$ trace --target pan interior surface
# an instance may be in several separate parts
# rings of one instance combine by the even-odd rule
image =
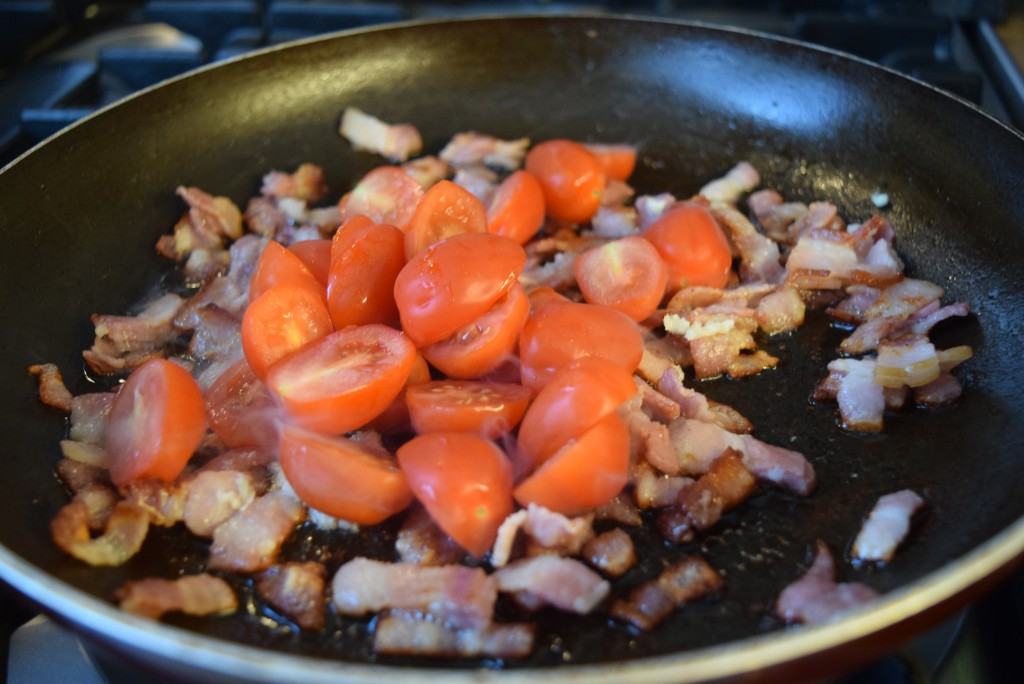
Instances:
[[[153,529],[140,555],[122,568],[95,571],[61,554],[49,539],[48,521],[67,498],[52,473],[64,419],[38,404],[27,364],[52,361],[61,367],[74,394],[90,390],[79,352],[91,343],[90,313],[120,313],[165,281],[171,269],[152,250],[157,236],[168,231],[183,209],[172,193],[177,185],[194,185],[243,203],[258,190],[261,174],[308,161],[323,166],[335,198],[381,159],[354,150],[336,134],[340,111],[351,104],[387,120],[418,125],[428,151],[437,151],[456,131],[479,130],[503,137],[562,138],[638,144],[642,156],[632,183],[639,193],[667,191],[684,198],[743,158],[789,200],[832,200],[851,223],[874,213],[871,193],[885,191],[908,273],[943,285],[947,301],[967,300],[974,315],[937,331],[938,347],[970,343],[976,355],[960,372],[966,395],[952,408],[889,415],[882,435],[852,435],[837,428],[834,405],[814,406],[807,399],[846,332],[828,326],[821,314],[797,333],[764,342],[781,360],[778,369],[745,380],[704,382],[700,390],[739,409],[754,422],[757,438],[804,452],[817,470],[820,486],[811,498],[799,498],[766,489],[696,543],[670,549],[645,529],[633,535],[642,562],[614,586],[617,594],[657,574],[666,561],[698,551],[727,577],[721,597],[685,607],[651,633],[637,633],[598,614],[582,617],[542,612],[535,655],[517,663],[463,662],[459,665],[521,667],[625,660],[702,648],[778,629],[771,606],[780,589],[801,573],[814,540],[825,539],[840,558],[877,496],[909,486],[926,497],[929,512],[886,568],[840,566],[841,579],[863,581],[883,592],[912,583],[975,548],[1024,514],[1022,452],[1024,448],[1024,360],[1019,350],[1024,304],[1019,274],[1023,256],[1022,138],[940,93],[885,71],[829,53],[747,34],[687,25],[592,18],[529,18],[399,27],[319,40],[260,54],[200,73],[136,97],[67,131],[0,174],[1,289],[7,319],[0,335],[7,492],[0,500],[0,543],[42,570],[105,600],[126,580],[201,568],[207,545],[177,529]],[[171,622],[211,636],[292,653],[406,665],[437,665],[428,661],[375,658],[369,648],[370,621],[330,618],[324,634],[298,633],[265,609],[245,582],[238,583],[245,609],[235,617]],[[395,529],[386,527],[358,537],[327,537],[303,527],[286,548],[291,558],[325,557],[331,568],[357,554],[388,558]]]

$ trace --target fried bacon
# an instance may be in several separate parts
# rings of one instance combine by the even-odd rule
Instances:
[[[796,329],[803,324],[805,315],[805,305],[798,291],[793,287],[783,286],[761,299],[756,308],[756,315],[759,326],[768,334],[775,334]]]
[[[642,231],[658,220],[677,201],[674,196],[668,193],[662,193],[658,195],[644,195],[637,197],[634,203],[637,212],[638,228]]]
[[[216,236],[219,245],[222,239],[238,239],[242,234],[242,214],[236,205],[227,197],[215,197],[195,187],[179,186],[175,191],[189,206],[188,216],[193,228],[202,236]]]
[[[327,191],[323,170],[320,166],[310,163],[302,163],[292,174],[278,171],[271,171],[263,177],[261,194],[265,196],[281,198],[287,197],[299,199],[308,202],[316,202],[323,198]]]
[[[630,623],[642,630],[650,630],[680,606],[693,602],[720,589],[724,579],[700,556],[687,556],[668,567],[655,579],[641,585],[632,591],[628,599],[617,600],[611,607],[611,616]]]
[[[499,527],[492,550],[490,560],[492,567],[503,567],[510,560],[518,532],[522,530],[541,549],[554,550],[571,555],[578,553],[583,544],[592,536],[592,521],[590,517],[569,518],[539,505],[531,503],[528,507],[510,514]]]
[[[679,476],[669,476],[656,471],[646,463],[640,463],[634,468],[633,477],[635,486],[634,495],[638,505],[641,509],[660,508],[673,505],[677,502],[681,491],[694,482],[691,478]]]
[[[71,412],[73,397],[64,384],[63,378],[58,367],[54,364],[37,364],[28,366],[28,372],[38,379],[39,396],[42,403],[65,412]]]
[[[450,176],[451,170],[447,163],[435,156],[429,155],[405,162],[401,167],[404,171],[425,189]]]
[[[121,493],[125,500],[135,505],[146,512],[152,524],[165,527],[173,525],[183,519],[185,503],[188,491],[188,481],[182,480],[169,483],[153,479],[146,479],[129,482],[121,488]]]
[[[273,565],[256,576],[256,588],[259,593],[269,604],[295,622],[303,629],[318,630],[323,628],[325,620],[325,579],[326,571],[323,565],[317,562],[290,562],[278,565]]]
[[[838,402],[843,426],[847,429],[858,431],[878,431],[882,429],[886,401],[883,387],[875,382],[875,361],[871,359],[856,359],[842,358],[830,362],[828,366],[829,374],[817,387],[813,396],[816,401],[833,399]]]
[[[591,612],[610,592],[610,584],[577,560],[551,555],[541,555],[513,563],[495,572],[493,576],[500,591],[506,593],[526,592],[544,602],[562,610],[583,614]]]
[[[295,499],[280,492],[272,492],[253,500],[213,530],[213,543],[210,549],[209,568],[242,572],[251,572],[267,568],[273,563],[284,541],[305,517],[305,508]]]
[[[90,464],[66,458],[57,461],[55,469],[60,479],[71,492],[75,493],[92,484],[110,484],[109,475],[106,469]]]
[[[919,495],[909,489],[905,489],[879,498],[862,527],[853,545],[852,556],[862,561],[889,562],[897,549],[909,533],[912,516],[926,503]]]
[[[776,605],[776,614],[788,623],[800,622],[810,624],[816,624],[830,621],[850,610],[871,601],[877,596],[877,592],[862,583],[835,583],[835,564],[829,549],[822,541],[818,541],[816,554],[813,564],[803,576],[786,587],[780,595]]]
[[[289,222],[289,218],[279,207],[275,199],[261,196],[252,198],[248,201],[244,215],[245,224],[251,232],[263,237],[272,238],[283,231]]]
[[[61,440],[60,447],[64,458],[69,460],[76,461],[105,469],[109,468],[110,464],[110,457],[103,448],[97,445],[74,441],[75,440]]]
[[[100,536],[92,538],[89,529],[90,518],[95,515],[86,502],[77,497],[59,510],[50,527],[53,540],[63,551],[92,566],[120,566],[139,551],[148,531],[149,518],[145,511],[131,503],[123,501],[116,504],[107,519],[105,530]]]
[[[922,335],[932,326],[923,323],[921,318],[911,320],[914,315],[937,302],[942,297],[943,291],[941,287],[927,281],[911,279],[905,279],[884,289],[868,304],[872,291],[860,290],[854,293],[857,301],[848,305],[842,304],[829,311],[838,311],[843,319],[862,324],[840,344],[840,350],[847,354],[862,354],[876,349],[883,339],[899,334],[909,326],[919,323],[923,326]],[[943,317],[950,315],[966,315],[966,308],[954,307],[943,313]],[[935,324],[942,319],[934,319]]]
[[[610,501],[594,509],[593,512],[595,520],[609,520],[630,526],[642,526],[643,520],[637,507],[630,499],[629,494],[620,494]]]
[[[338,613],[357,616],[392,608],[426,612],[456,628],[470,627],[479,628],[490,625],[497,594],[497,581],[481,569],[458,565],[436,566],[425,566],[402,563],[387,563],[359,557],[347,562],[339,568],[332,582],[333,601]]]
[[[639,377],[633,376],[641,398],[641,407],[647,415],[660,422],[667,423],[674,419],[679,417],[681,409],[678,402],[651,386]],[[670,367],[675,369],[679,372],[677,367]]]
[[[249,285],[257,263],[268,240],[252,234],[244,236],[233,243],[230,249],[230,268],[227,274],[218,276],[205,283],[201,289],[181,307],[173,322],[174,328],[185,331],[193,330],[200,325],[201,319],[198,315],[199,310],[209,304],[214,304],[229,313],[240,317],[248,303],[248,295]]]
[[[392,161],[403,162],[419,152],[423,146],[422,138],[418,130],[411,124],[388,124],[354,107],[347,107],[342,116],[339,133],[349,141],[355,149],[378,154]]]
[[[582,554],[589,564],[608,575],[614,577],[618,577],[624,574],[636,563],[636,555],[631,536],[621,529],[617,528],[596,536],[586,543],[582,550]]]
[[[502,140],[489,135],[473,132],[463,132],[455,135],[442,150],[439,155],[440,159],[457,168],[484,165],[508,171],[513,171],[521,166],[530,142],[529,138],[521,138],[513,140]]]
[[[466,190],[478,199],[485,207],[489,205],[498,185],[498,175],[484,166],[460,167],[456,172],[452,181]]]
[[[601,207],[622,207],[628,200],[634,196],[635,192],[633,188],[625,182],[613,179],[608,179],[601,195]]]
[[[190,531],[198,536],[207,537],[211,536],[215,529],[248,504],[255,498],[256,494],[253,478],[249,473],[226,470],[203,470],[189,480],[182,510],[182,519]]]
[[[957,379],[948,372],[942,372],[937,379],[923,386],[914,388],[914,399],[917,404],[930,407],[939,406],[953,402],[962,394],[963,388]]]
[[[398,533],[395,544],[396,552],[400,562],[421,565],[446,565],[458,562],[463,555],[462,549],[433,522],[426,510],[420,507],[415,507],[410,511]]]
[[[636,459],[642,459],[662,472],[673,475],[679,472],[679,465],[667,425],[653,420],[638,406],[634,400],[623,407],[620,411],[629,431],[630,437],[631,452]]]
[[[239,606],[233,591],[225,581],[215,576],[204,573],[203,574],[183,576],[175,580],[152,578],[125,583],[116,593],[121,609],[131,613],[157,619],[168,612],[179,612],[196,616],[223,615],[234,613]]]
[[[743,464],[740,452],[728,449],[713,462],[710,469],[695,482],[680,491],[677,505],[662,514],[659,523],[663,536],[674,542],[679,543],[693,539],[694,533],[709,529],[719,521],[723,513],[734,508],[747,499],[755,490],[755,479]]]
[[[747,433],[752,431],[753,427],[749,420],[733,408],[709,399],[704,395],[683,385],[683,373],[675,366],[664,372],[658,382],[658,388],[662,394],[674,400],[680,406],[680,414],[684,417],[713,423],[731,432],[738,433]]]
[[[422,614],[408,611],[391,611],[377,619],[374,637],[374,652],[381,654],[444,657],[474,657],[519,658],[528,656],[533,649],[534,627],[529,624],[491,624],[481,627],[453,628]]]
[[[769,237],[777,242],[790,242],[788,227],[807,213],[808,207],[804,203],[796,202],[786,203],[780,194],[776,190],[767,189],[751,193],[747,200],[748,205],[755,218]]]
[[[95,373],[106,374],[115,373],[133,369],[151,358],[163,356],[167,346],[177,338],[178,334],[172,327],[172,322],[182,305],[182,299],[174,294],[166,294],[150,304],[136,316],[93,315],[92,320],[95,330],[95,340],[91,349],[84,351],[83,356],[90,367]]]
[[[615,239],[637,234],[638,230],[638,217],[636,208],[616,205],[614,206],[600,206],[591,221],[591,226],[595,235],[605,238]]]
[[[713,203],[734,203],[744,194],[751,191],[760,184],[760,176],[756,169],[748,162],[741,161],[728,171],[723,177],[713,180],[702,187],[699,194]]]
[[[91,393],[77,396],[72,398],[70,406],[70,424],[69,435],[72,440],[90,444],[103,444],[107,417],[116,393]]]
[[[782,279],[784,270],[780,262],[780,252],[777,244],[769,238],[757,231],[745,216],[729,203],[712,202],[711,211],[720,224],[726,228],[740,258],[740,277],[743,282],[759,282],[776,283]]]

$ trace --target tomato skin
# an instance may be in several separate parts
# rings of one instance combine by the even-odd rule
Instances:
[[[459,234],[487,232],[487,216],[486,211],[480,200],[460,186],[449,180],[440,180],[428,189],[416,208],[405,236],[405,258],[410,259],[434,243]]]
[[[549,286],[536,287],[528,293],[530,305],[531,314],[535,314],[548,304],[553,302],[568,303],[572,301]]]
[[[597,158],[603,169],[608,179],[626,182],[635,170],[637,158],[637,151],[634,146],[622,144],[588,144],[584,147]]]
[[[352,190],[341,198],[339,205],[342,223],[357,215],[364,215],[374,223],[393,225],[403,230],[409,225],[416,208],[423,196],[423,188],[398,166],[380,166],[367,173]]]
[[[410,387],[431,381],[431,376],[429,366],[421,354],[417,353],[411,370],[405,385],[399,394],[385,410],[368,424],[369,428],[382,433],[392,433],[406,431],[411,429],[408,407],[406,401],[406,393]]]
[[[447,381],[430,382],[409,388],[406,395],[412,425],[418,434],[434,432],[463,432],[474,433],[489,438],[496,438],[511,431],[521,420],[530,400],[531,392],[520,385],[469,381]]]
[[[478,378],[495,370],[507,359],[514,355],[519,335],[529,315],[529,301],[522,286],[516,283],[503,298],[497,301],[488,312],[452,335],[447,339],[422,348],[422,353],[431,364],[447,376],[460,379]]]
[[[276,241],[271,240],[267,244],[260,257],[250,283],[249,293],[250,301],[253,301],[271,288],[278,285],[286,285],[298,287],[305,287],[317,293],[322,293],[323,288],[312,272],[308,269],[300,258]]]
[[[622,418],[616,413],[611,413],[580,436],[564,446],[515,489],[514,497],[522,506],[537,504],[565,515],[577,515],[608,502],[619,494],[628,481],[629,457],[629,431]]]
[[[257,378],[243,358],[222,373],[207,390],[205,399],[208,425],[228,448],[257,447],[271,447],[277,443],[278,437],[276,423],[279,412],[269,392],[261,381]]]
[[[535,177],[541,185],[547,215],[556,220],[577,223],[588,221],[597,211],[606,182],[605,172],[597,158],[578,143],[566,140],[551,140],[536,145],[526,155],[525,170]]]
[[[258,378],[265,379],[270,366],[312,342],[325,336],[333,329],[328,311],[319,294],[306,287],[291,285],[278,285],[269,289],[249,304],[243,316],[241,328],[243,352],[250,367]]]
[[[682,202],[675,205],[643,233],[643,237],[650,241],[662,256],[668,272],[668,292],[674,292],[682,287],[700,285],[721,288],[728,283],[732,260],[729,244],[720,226],[707,208],[694,202]]]
[[[507,238],[486,233],[470,233],[455,236],[432,245],[411,259],[402,269],[395,280],[394,293],[403,329],[419,348],[442,341],[483,315],[516,283],[527,258],[521,246]]]
[[[295,424],[309,430],[326,434],[338,434],[358,429],[383,412],[398,395],[408,378],[416,358],[415,348],[405,335],[394,329],[381,325],[352,326],[330,334],[289,356],[270,368],[266,380],[267,385]]]
[[[439,527],[470,553],[480,557],[489,550],[495,539],[498,527],[512,511],[512,477],[511,468],[503,452],[491,442],[479,436],[466,433],[437,432],[415,437],[397,450],[398,461],[416,498],[421,502]]]
[[[363,325],[373,323],[392,324],[398,321],[398,313],[394,298],[394,281],[404,265],[404,237],[401,231],[390,225],[375,224],[365,217],[357,216],[347,221],[336,233],[331,242],[330,267],[327,288],[327,305],[335,330],[351,325]]]
[[[278,450],[280,465],[288,482],[302,501],[317,510],[332,516],[363,525],[374,525],[407,508],[412,500],[412,493],[401,470],[388,460],[365,452],[353,441],[340,437],[328,437],[287,425],[282,427]]]
[[[550,302],[529,318],[521,333],[519,345],[523,384],[537,391],[544,386],[556,372],[580,358],[594,356],[610,360],[631,373],[636,369],[643,352],[642,337],[636,324],[620,312],[608,307],[589,304]]]
[[[206,430],[205,406],[200,388],[190,374],[178,365],[164,359],[152,359],[135,369],[121,388],[114,400],[107,421],[104,446],[112,460],[110,470],[111,480],[119,486],[138,479],[153,477],[168,483],[177,478],[202,440]]]
[[[518,435],[518,448],[529,469],[545,462],[569,441],[577,438],[606,416],[614,412],[638,392],[631,373],[612,361],[596,357],[587,357],[578,360],[555,374],[539,393],[524,417]]]
[[[586,302],[608,306],[620,311],[636,321],[644,320],[655,311],[664,296],[668,277],[667,269],[656,248],[648,241],[641,237],[629,236],[589,249],[579,256],[574,265],[574,274]]]
[[[504,180],[498,188],[487,210],[488,232],[505,236],[524,244],[536,234],[543,224],[545,211],[543,191],[537,179],[527,172],[521,170],[513,173]]]
[[[319,240],[305,240],[291,244],[288,249],[300,259],[306,267],[325,289],[327,285],[330,262],[331,240],[323,239]]]

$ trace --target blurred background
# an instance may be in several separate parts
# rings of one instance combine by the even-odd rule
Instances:
[[[196,67],[302,37],[396,21],[495,14],[590,12],[696,20],[752,29],[812,42],[852,53],[932,83],[978,105],[997,118],[1024,131],[1024,0],[731,0],[695,3],[685,0],[533,0],[397,2],[341,2],[322,0],[151,0],[144,2],[73,0],[0,0],[0,166],[77,119],[130,93]],[[1024,624],[1024,574],[1019,574],[985,600],[893,655],[841,681],[845,684],[874,682],[964,684],[1024,682],[1024,663],[1020,656]],[[36,615],[0,584],[0,671],[11,684],[139,682],[139,675],[88,651],[71,635]]]

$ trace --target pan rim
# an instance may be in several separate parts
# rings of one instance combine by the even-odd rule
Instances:
[[[455,682],[484,681],[521,682],[542,680],[564,682],[609,682],[700,681],[751,674],[806,657],[888,630],[930,609],[950,601],[1024,555],[1024,515],[963,556],[834,623],[817,627],[780,631],[705,648],[666,655],[611,663],[499,671],[457,670],[441,666],[429,670]],[[294,655],[216,639],[123,613],[112,605],[51,576],[0,543],[0,579],[49,611],[89,632],[103,635],[121,646],[211,672],[261,682],[301,679],[314,682],[345,680],[377,684],[382,676],[398,683],[422,681],[423,669],[342,661]],[[888,68],[850,54],[797,40],[745,29],[685,20],[657,20],[645,17],[591,13],[541,14],[508,16],[498,14],[451,20],[417,20],[331,33],[270,47],[205,66],[152,85],[102,108],[32,147],[0,170],[0,179],[33,153],[106,112],[173,83],[248,59],[349,36],[435,25],[504,21],[570,20],[683,26],[715,34],[744,36],[786,45],[853,62],[925,89],[933,95],[951,99],[998,126],[1022,143],[1024,134],[958,96]]]

